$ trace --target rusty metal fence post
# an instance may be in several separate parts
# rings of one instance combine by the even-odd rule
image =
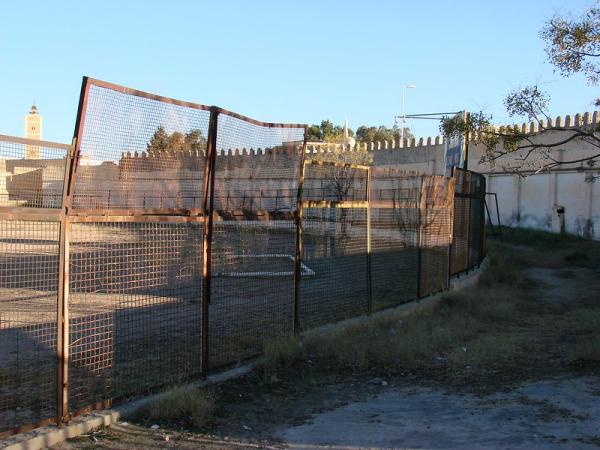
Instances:
[[[368,314],[370,315],[373,311],[372,279],[372,264],[371,231],[371,185],[372,181],[371,176],[371,170],[370,166],[367,170],[366,195],[367,206],[366,211],[367,216],[366,219],[367,254],[367,279],[368,301]]]
[[[417,289],[417,299],[421,298],[422,276],[422,241],[423,237],[422,222],[422,200],[423,196],[424,180],[423,176],[420,176],[420,182],[419,191],[417,199],[417,267],[417,281],[416,285]]]
[[[214,191],[216,156],[217,134],[219,109],[211,106],[205,160],[203,202],[203,214],[205,218],[204,235],[202,250],[202,275],[201,320],[201,365],[202,375],[206,378],[209,367],[209,309],[211,289],[212,246],[214,200]]]
[[[304,140],[302,146],[298,178],[298,182],[295,217],[295,230],[296,234],[295,239],[294,291],[293,306],[293,334],[297,335],[300,329],[299,318],[300,287],[301,277],[302,261],[303,213],[303,202],[302,204],[305,170],[307,134],[307,129],[305,126],[304,135]]]
[[[481,264],[486,255],[486,247],[485,245],[486,241],[485,212],[485,208],[488,208],[485,204],[485,193],[487,190],[487,183],[485,177],[481,176],[482,182],[480,193],[480,225],[481,229],[480,236],[480,259],[479,263]]]
[[[452,193],[453,199],[453,204],[451,209],[452,213],[451,222],[451,228],[450,239],[448,247],[448,286],[452,275],[452,251],[454,240],[454,217],[456,213],[456,183],[454,186],[454,192]],[[456,173],[454,165],[451,171],[451,178],[455,180]]]
[[[72,179],[71,174],[75,152],[76,138],[75,138],[65,157],[65,171],[61,204],[60,221],[58,278],[57,283],[57,419],[57,425],[61,426],[68,413],[68,394],[69,366],[68,362],[69,350],[69,304],[68,300],[69,292],[69,259],[70,225],[67,213],[70,202],[70,195],[72,191],[70,184]]]

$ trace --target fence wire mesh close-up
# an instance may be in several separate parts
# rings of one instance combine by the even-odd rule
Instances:
[[[57,301],[59,246],[59,224],[55,222],[0,220],[0,434],[23,424],[33,423],[56,416],[57,356]]]
[[[368,172],[365,168],[326,162],[312,161],[306,164],[304,176],[304,181],[302,189],[302,199],[308,201],[338,202],[349,201],[366,201],[368,188]]]
[[[325,208],[308,208],[303,211],[302,262],[309,273],[301,276],[299,306],[299,320],[301,330],[365,314],[369,308],[367,244],[367,208],[361,208],[323,207]]]
[[[0,179],[0,207],[60,208],[65,174],[65,164],[67,160],[67,151],[69,147],[65,145],[27,139],[15,138],[0,135],[0,172],[6,175]]]
[[[260,353],[266,342],[270,339],[291,335],[293,330],[293,318],[295,243],[295,225],[293,221],[285,220],[255,221],[232,221],[219,221],[214,225],[211,291],[209,314],[210,366],[214,368],[238,362]]]
[[[77,146],[79,151],[74,186],[73,207],[87,209],[119,208],[180,209],[201,208],[201,203],[209,118],[208,107],[180,102],[169,102],[151,95],[98,82],[89,84],[82,103],[83,110],[78,128]]]
[[[419,231],[419,202],[423,181],[422,176],[392,169],[372,168],[372,186],[370,199],[371,207],[371,269],[374,309],[380,309],[413,300],[418,297],[419,281],[418,247]]]
[[[486,187],[485,179],[481,174],[456,168],[454,168],[455,191],[454,198],[453,234],[450,252],[450,274],[454,275],[465,271],[478,264],[484,256],[485,248],[485,238],[484,231],[485,227],[484,206]]]
[[[262,123],[219,109],[217,124],[212,199],[211,205],[216,219],[211,237],[211,285],[208,314],[209,366],[213,368],[235,363],[259,354],[268,340],[290,335],[293,331],[296,229],[293,213],[296,209],[298,184],[304,140],[304,126]]]
[[[159,386],[183,382],[200,373],[201,347],[201,310],[200,306],[202,246],[203,230],[202,224],[138,223],[75,223],[71,224],[70,263],[70,336],[69,341],[70,385],[69,397],[72,412],[105,399],[148,392]]]
[[[0,164],[6,175],[0,195],[0,437],[51,422],[62,424],[81,412],[206,376],[209,371],[231,367],[260,354],[269,342],[313,328],[401,304],[448,288],[450,276],[476,267],[485,256],[484,212],[485,180],[481,174],[455,169],[452,178],[403,171],[396,167],[374,167],[370,151],[307,153],[305,125],[264,123],[218,108],[177,101],[85,77],[73,145],[0,136]]]

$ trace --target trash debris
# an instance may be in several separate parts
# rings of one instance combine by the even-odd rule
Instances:
[[[157,424],[153,424],[150,428],[155,430],[160,428],[161,427]]]

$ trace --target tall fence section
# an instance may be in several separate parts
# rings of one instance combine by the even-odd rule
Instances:
[[[397,169],[347,163],[307,154],[304,125],[264,123],[218,108],[188,103],[84,78],[73,146],[0,136],[0,269],[0,437],[49,423],[64,423],[77,414],[110,405],[112,401],[142,394],[187,381],[258,355],[267,341],[313,327],[369,313],[438,292],[448,287],[449,277],[478,265],[484,256],[483,211],[484,177],[457,169],[453,178],[404,172]]]

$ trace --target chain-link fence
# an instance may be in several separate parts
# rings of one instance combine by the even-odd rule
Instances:
[[[49,422],[64,423],[76,414],[184,382],[258,355],[268,341],[321,325],[369,313],[446,289],[450,275],[477,265],[484,255],[482,202],[486,184],[478,173],[455,171],[455,178],[410,173],[391,168],[370,167],[369,158],[359,153],[318,159],[306,153],[305,126],[260,122],[222,109],[178,101],[86,78],[83,85],[73,146],[0,136],[0,158],[4,175],[0,185],[0,437]]]

